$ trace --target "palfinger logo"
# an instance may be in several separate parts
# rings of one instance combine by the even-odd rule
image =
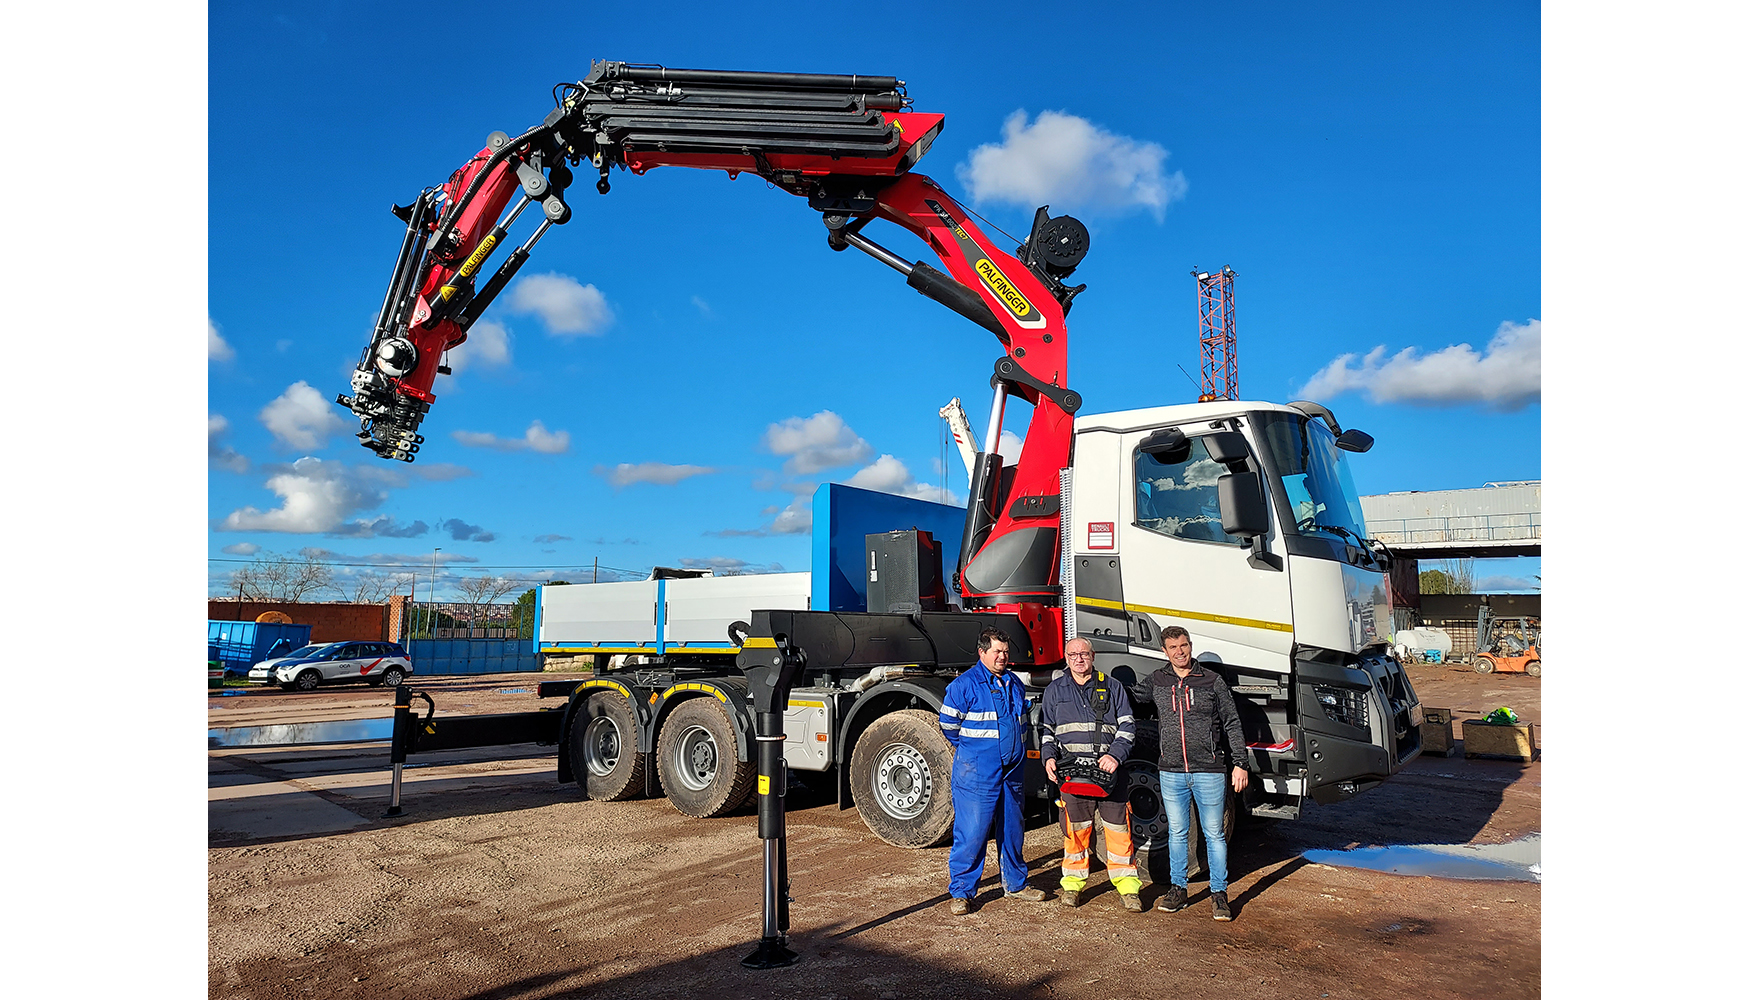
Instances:
[[[998,297],[1018,319],[1025,319],[1033,312],[1033,308],[1023,294],[1019,292],[995,264],[987,258],[981,258],[975,262],[975,268],[980,276]]]

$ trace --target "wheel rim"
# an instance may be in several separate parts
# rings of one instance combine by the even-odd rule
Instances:
[[[585,765],[590,774],[600,777],[609,776],[618,765],[621,753],[621,736],[618,728],[610,718],[598,717],[591,720],[585,729],[584,738]]]
[[[1126,794],[1131,808],[1133,844],[1138,848],[1153,850],[1165,844],[1168,827],[1163,801],[1159,789],[1158,774],[1146,769],[1132,769]]]
[[[873,789],[876,801],[887,815],[902,820],[914,819],[926,811],[932,798],[933,776],[927,760],[918,749],[908,744],[897,743],[884,746],[878,753],[873,771]]]
[[[719,763],[719,748],[714,736],[704,726],[692,725],[683,730],[676,742],[672,760],[677,778],[683,786],[692,791],[702,791],[710,787],[716,779]]]
[[[405,677],[400,670],[392,669],[384,673],[384,681],[389,686],[398,686]]]
[[[313,674],[307,673],[299,677],[296,682],[296,686],[301,690],[309,691],[315,689],[318,685],[318,678]]]

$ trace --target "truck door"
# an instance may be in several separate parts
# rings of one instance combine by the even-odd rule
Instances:
[[[1160,628],[1176,624],[1190,631],[1199,658],[1254,672],[1289,674],[1294,636],[1288,572],[1249,563],[1249,547],[1223,531],[1216,483],[1228,470],[1211,458],[1202,436],[1213,432],[1207,420],[1179,427],[1191,441],[1190,454],[1181,462],[1165,462],[1139,448],[1159,427],[1122,435],[1119,457],[1124,473],[1114,555],[1120,562],[1124,606],[1137,623],[1129,639],[1137,652],[1161,660]],[[1269,541],[1278,553],[1279,527],[1273,524]]]

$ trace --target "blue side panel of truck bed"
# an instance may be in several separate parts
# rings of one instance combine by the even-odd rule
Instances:
[[[944,584],[955,570],[964,528],[965,508],[832,484],[822,484],[813,497],[812,597],[809,605],[815,610],[866,611],[866,534],[915,528],[928,531],[942,547]]]

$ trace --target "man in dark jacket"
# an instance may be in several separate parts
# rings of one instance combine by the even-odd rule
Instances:
[[[1232,920],[1227,893],[1227,847],[1223,825],[1228,783],[1237,794],[1248,786],[1246,743],[1232,694],[1224,680],[1194,661],[1189,633],[1180,626],[1165,627],[1161,643],[1171,668],[1158,670],[1149,679],[1159,721],[1160,785],[1169,827],[1170,886],[1157,905],[1163,911],[1174,912],[1185,907],[1187,899],[1190,807],[1195,803],[1209,863],[1209,886],[1216,921]]]
[[[1067,671],[1049,683],[1042,696],[1041,758],[1046,774],[1055,784],[1061,780],[1057,769],[1061,759],[1094,758],[1100,771],[1112,776],[1128,756],[1135,739],[1135,720],[1126,687],[1093,669],[1094,652],[1089,640],[1077,637],[1065,644]],[[1126,910],[1143,913],[1132,839],[1129,806],[1121,791],[1106,797],[1077,795],[1067,788],[1060,789],[1064,843],[1060,899],[1066,906],[1078,906],[1089,875],[1094,822],[1097,815],[1106,843],[1108,876]]]

